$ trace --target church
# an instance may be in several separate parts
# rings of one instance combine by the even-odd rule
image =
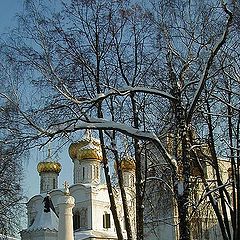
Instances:
[[[102,157],[101,148],[99,140],[92,137],[90,132],[88,130],[80,141],[71,144],[69,148],[69,154],[73,163],[73,180],[74,184],[70,186],[65,181],[64,188],[58,188],[58,177],[62,169],[61,164],[52,160],[49,152],[47,160],[40,162],[37,167],[40,177],[40,193],[34,196],[28,201],[27,206],[28,228],[21,231],[21,240],[58,240],[109,239],[113,240],[118,238],[117,237],[110,208],[107,186],[101,179]],[[134,161],[127,157],[122,160],[121,165],[123,173],[124,186],[126,191],[133,229],[135,222],[135,192],[134,188],[135,184],[135,166]],[[126,236],[124,217],[120,195],[120,190],[115,188],[117,210],[119,215],[124,235]]]
[[[27,204],[27,210],[28,224],[27,228],[21,231],[21,240],[91,240],[95,239],[106,240],[117,240],[117,236],[111,211],[107,186],[101,175],[103,163],[100,141],[92,136],[90,131],[86,131],[82,139],[71,144],[69,148],[69,155],[72,160],[73,168],[73,185],[69,186],[66,181],[63,188],[58,188],[58,177],[61,171],[68,170],[62,168],[60,163],[51,159],[50,151],[46,160],[38,163],[37,170],[40,177],[40,193],[32,197]],[[165,165],[159,165],[164,171],[164,175],[161,175],[151,168],[148,169],[148,175],[149,179],[155,179],[156,176],[160,176],[164,181],[154,181],[147,183],[146,192],[146,201],[144,215],[144,239],[151,240],[173,240],[178,239],[178,218],[176,205],[170,189],[166,189],[162,191],[165,187],[164,184],[170,179],[164,179],[164,176],[169,178],[170,174],[167,168],[163,169]],[[222,239],[217,221],[213,211],[206,199],[192,218],[191,229],[193,239],[209,240]],[[135,229],[135,221],[136,217],[135,210],[135,164],[133,159],[126,155],[121,161],[121,167],[123,175],[123,182],[126,194],[132,229],[134,238],[136,236]],[[120,189],[115,186],[114,193],[118,215],[123,232],[124,238],[127,239],[124,218]],[[204,192],[204,186],[194,167],[191,175],[191,179],[194,183],[195,188],[191,199],[197,202],[200,197]],[[222,177],[224,182],[229,182],[229,161],[222,159],[218,159],[221,163]],[[207,181],[214,183],[214,169],[209,164],[204,167]]]

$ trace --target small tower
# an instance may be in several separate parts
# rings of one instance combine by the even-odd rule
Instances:
[[[40,193],[45,193],[57,188],[58,188],[58,176],[61,170],[61,164],[58,162],[52,161],[50,157],[50,151],[49,149],[48,159],[47,157],[46,161],[39,162],[37,166],[37,171],[39,172],[40,178]]]
[[[99,184],[100,182],[100,166],[102,159],[102,154],[101,150],[100,141],[97,139],[92,137],[90,131],[87,130],[84,135],[82,140],[79,141],[75,143],[72,143],[69,148],[69,154],[74,164],[74,184],[78,183],[89,184]]]

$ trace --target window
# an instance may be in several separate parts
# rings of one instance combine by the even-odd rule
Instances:
[[[106,213],[103,215],[103,228],[110,228],[111,227],[110,218],[110,214]]]
[[[79,211],[78,211],[74,213],[73,216],[73,226],[74,230],[81,228],[80,227],[80,215]]]
[[[76,176],[77,182],[79,182],[81,177],[80,172],[81,174],[81,170],[79,168],[76,172]]]
[[[130,187],[133,187],[134,185],[134,177],[135,176],[131,175],[130,180]]]
[[[40,184],[40,189],[42,192],[43,188],[44,183],[42,178],[41,177]]]
[[[57,180],[53,179],[53,189],[56,189],[56,181]]]
[[[125,231],[126,229],[126,222],[124,217],[123,222],[123,227]]]
[[[78,209],[75,213],[74,211],[73,218],[73,226],[74,230],[81,229],[87,229],[88,225],[87,214],[87,208],[83,208],[79,210]]]
[[[83,166],[82,171],[83,181],[85,178],[85,166],[84,168]]]
[[[98,172],[99,170],[97,165],[94,166],[95,170],[94,178],[97,179],[98,179]]]

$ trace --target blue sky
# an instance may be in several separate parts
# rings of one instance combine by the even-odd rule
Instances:
[[[23,10],[23,1],[25,0],[0,0],[0,32],[1,34],[7,32],[10,27],[15,25],[16,23],[15,19],[16,21],[15,15]]]
[[[39,176],[37,170],[37,166],[38,162],[44,160],[46,157],[46,149],[42,152],[35,149],[30,152],[29,159],[24,159],[24,168],[25,172],[24,183],[24,190],[25,194],[29,197],[39,193]],[[17,25],[16,14],[21,13],[23,9],[23,4],[24,0],[0,0],[0,34],[4,39],[4,33],[6,33],[12,28]],[[66,179],[71,185],[72,181],[72,162],[67,153],[67,149],[64,149],[59,155],[59,161],[62,165],[62,171],[59,177],[59,188],[62,184]]]
[[[17,25],[16,13],[17,14],[21,12],[23,8],[23,4],[24,0],[0,0],[0,34],[4,39],[4,34],[6,33],[12,28]],[[38,177],[34,168],[36,168],[37,161],[36,157],[33,161],[32,157],[33,153],[32,151],[30,159],[25,159],[24,162],[25,177],[24,178],[24,190],[25,194],[29,197],[34,194],[38,193],[39,189],[38,184]]]

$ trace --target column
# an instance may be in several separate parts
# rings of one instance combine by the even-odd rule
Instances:
[[[59,208],[59,219],[58,236],[58,240],[74,240],[73,229],[73,215],[72,210],[75,205],[75,200],[71,195],[70,197],[69,192],[65,192],[65,195],[59,198],[58,204]]]

